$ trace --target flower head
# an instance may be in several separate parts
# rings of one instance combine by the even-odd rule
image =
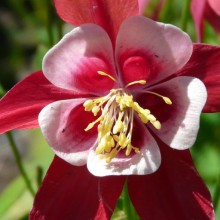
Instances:
[[[56,9],[63,20],[74,25],[93,23],[100,25],[87,24],[76,28],[62,39],[46,56],[44,60],[43,70],[32,74],[16,85],[0,101],[0,118],[1,122],[0,133],[15,129],[25,129],[39,126],[37,118],[40,111],[39,123],[44,134],[58,156],[54,159],[38,192],[29,219],[110,219],[126,179],[129,195],[141,219],[215,219],[210,194],[194,167],[189,150],[180,151],[175,149],[185,149],[192,145],[195,139],[199,124],[199,115],[206,99],[206,93],[203,82],[206,86],[208,97],[203,112],[215,112],[220,110],[219,88],[220,70],[219,58],[220,54],[220,47],[199,44],[193,45],[186,34],[171,25],[165,25],[140,17],[130,18],[121,25],[122,21],[138,12],[137,0],[55,0]],[[98,147],[103,141],[108,143],[112,144],[110,152],[116,152],[115,156],[110,158],[108,147],[99,151]],[[150,175],[137,175],[123,176],[123,174],[148,174],[157,171]],[[89,172],[99,176],[116,175],[121,176],[96,177]],[[88,129],[90,122],[94,126]]]
[[[46,55],[43,62],[43,71],[47,79],[56,86],[81,93],[85,97],[69,100],[65,100],[52,103],[44,108],[39,115],[39,123],[43,133],[57,155],[72,164],[78,166],[86,164],[91,173],[98,176],[115,175],[148,174],[157,170],[161,162],[160,152],[157,142],[157,137],[173,148],[180,149],[187,149],[194,143],[199,126],[199,117],[206,100],[206,88],[200,80],[190,77],[172,77],[176,71],[180,70],[190,58],[192,51],[192,43],[187,35],[174,26],[161,24],[140,16],[136,16],[125,20],[119,30],[114,49],[106,32],[98,26],[91,24],[82,25],[68,34],[53,48]]]

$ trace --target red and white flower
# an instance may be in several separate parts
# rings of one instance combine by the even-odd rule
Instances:
[[[210,194],[196,170],[193,164],[188,147],[193,144],[198,128],[199,112],[213,112],[220,111],[220,85],[220,66],[219,62],[220,48],[215,46],[196,44],[192,45],[190,40],[186,34],[171,25],[166,25],[141,17],[130,17],[138,14],[138,0],[55,0],[55,5],[59,15],[65,21],[74,25],[83,25],[76,28],[62,39],[45,57],[43,71],[39,71],[30,75],[16,85],[0,100],[0,133],[15,129],[26,129],[39,127],[38,118],[44,134],[55,151],[60,157],[55,157],[36,196],[29,219],[110,219],[126,179],[130,198],[141,219],[214,219],[214,214]],[[96,152],[98,146],[97,137],[103,137],[97,130],[98,124],[106,122],[109,114],[114,116],[115,109],[117,113],[113,122],[118,125],[119,131],[114,134],[114,126],[107,129],[113,133],[113,140],[116,145],[120,138],[120,123],[132,134],[130,154],[126,155],[128,144],[109,160],[108,150],[104,149],[104,153]],[[143,120],[142,110],[154,116],[156,120],[147,114],[147,120]],[[85,166],[86,162],[90,171],[95,174],[101,176],[113,174],[112,176],[98,177],[91,174]],[[86,129],[88,125],[99,119],[92,129]],[[140,174],[155,172],[149,175],[121,175],[135,173]],[[202,111],[206,96],[206,89],[208,94],[207,100]],[[119,170],[111,169],[111,163]],[[88,103],[95,103],[90,109]],[[100,26],[89,24],[84,23],[94,23]],[[129,120],[125,120],[125,114]],[[44,130],[49,127],[50,131]],[[125,140],[130,138],[126,136]]]
[[[157,170],[161,162],[159,147],[153,135],[155,135],[170,147],[177,149],[187,149],[194,143],[199,127],[199,117],[206,100],[206,88],[199,79],[185,76],[171,77],[186,64],[191,56],[193,47],[189,37],[179,29],[171,25],[161,24],[140,16],[136,16],[125,20],[120,27],[114,49],[106,31],[93,24],[86,24],[76,28],[66,36],[46,54],[43,63],[43,72],[46,78],[54,85],[61,88],[76,91],[82,97],[54,102],[44,108],[39,115],[39,122],[41,129],[49,144],[57,155],[73,165],[80,166],[86,164],[91,173],[97,176],[116,175],[130,175],[134,174],[143,175],[151,173]]]

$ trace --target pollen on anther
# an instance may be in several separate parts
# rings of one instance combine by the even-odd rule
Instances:
[[[161,130],[161,123],[158,121],[156,121],[152,123],[155,128],[159,130],[160,128]]]
[[[100,110],[100,107],[98,106],[94,106],[92,109],[92,113],[93,113],[95,117]]]
[[[164,100],[166,104],[171,105],[172,103],[172,101],[167,97],[163,97],[163,101]]]

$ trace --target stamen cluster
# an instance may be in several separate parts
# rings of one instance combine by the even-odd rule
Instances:
[[[101,109],[101,115],[93,122],[89,124],[85,130],[86,131],[92,128],[95,124],[99,122],[98,129],[98,146],[96,149],[96,153],[106,160],[107,163],[111,162],[111,161],[118,153],[120,151],[124,149],[126,157],[131,154],[132,148],[135,153],[140,153],[139,149],[131,144],[133,128],[133,123],[134,111],[136,112],[141,120],[145,124],[149,122],[157,129],[161,129],[161,124],[151,112],[147,109],[143,109],[138,103],[133,100],[133,96],[127,94],[121,89],[112,89],[108,95],[103,97],[91,100],[88,100],[84,103],[85,111],[91,111],[96,117]]]
[[[96,154],[100,155],[100,157],[105,159],[107,163],[110,163],[113,158],[116,157],[120,150],[124,150],[126,156],[129,156],[132,150],[136,153],[140,153],[139,148],[132,146],[131,142],[132,140],[134,114],[135,111],[136,113],[144,124],[146,124],[149,122],[157,129],[161,129],[161,124],[151,112],[147,109],[142,108],[138,103],[133,100],[133,96],[126,93],[124,89],[121,88],[117,89],[112,89],[108,95],[99,98],[88,100],[83,104],[85,111],[91,111],[95,117],[101,111],[100,116],[93,122],[88,125],[85,131],[87,131],[94,127],[94,125],[98,123],[98,145],[96,149]],[[172,103],[170,99],[157,93],[150,91],[145,92],[155,95],[163,99],[165,103],[171,105]],[[116,79],[110,75],[102,71],[97,71],[99,75],[105,76],[118,83]],[[135,84],[146,84],[146,80],[137,80],[139,81],[134,81],[126,85],[125,88]]]

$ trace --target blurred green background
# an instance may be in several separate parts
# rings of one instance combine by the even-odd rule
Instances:
[[[69,29],[68,25],[64,25],[57,16],[51,0],[1,0],[0,7],[0,86],[6,91],[10,89],[14,84],[27,75],[41,68],[42,59],[47,50],[59,40],[65,31]],[[11,220],[28,219],[27,215],[32,206],[33,198],[27,189],[24,182],[19,173],[9,144],[5,136],[1,134],[0,139],[0,220]],[[196,144],[191,150],[196,167],[210,190],[217,205],[216,209],[217,217],[216,219],[220,219],[220,203],[218,205],[220,185],[220,113],[213,114],[202,114],[201,127]],[[25,131],[14,131],[13,135],[18,146],[19,151],[22,156],[25,168],[36,191],[41,180],[53,158],[53,154],[43,138],[39,129]],[[182,13],[184,1],[174,0],[170,0],[171,4],[166,5],[160,16],[161,21],[170,23],[181,27],[181,23],[180,14]],[[216,45],[220,45],[220,39],[216,34],[208,23],[205,24],[206,32],[204,42]],[[195,43],[196,37],[190,11],[187,11],[187,32]],[[147,14],[151,14],[157,1],[153,1],[147,9]],[[116,214],[116,219],[127,219],[120,211],[120,216]]]

